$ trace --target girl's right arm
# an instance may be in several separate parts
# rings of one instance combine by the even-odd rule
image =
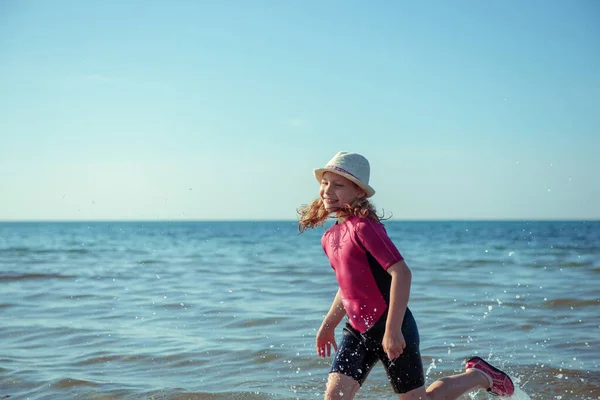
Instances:
[[[341,300],[340,290],[339,289],[328,312],[323,321],[316,338],[316,347],[318,355],[322,357],[331,356],[331,346],[333,346],[335,351],[337,351],[337,344],[335,340],[335,329],[344,317],[346,313]]]

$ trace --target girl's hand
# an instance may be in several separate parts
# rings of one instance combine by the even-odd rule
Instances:
[[[330,328],[323,325],[319,330],[316,337],[316,346],[317,352],[320,357],[329,357],[331,354],[331,345],[333,345],[334,350],[337,351],[337,345],[335,339],[335,328]]]
[[[399,357],[403,352],[406,345],[405,340],[402,333],[399,329],[394,331],[386,329],[382,342],[382,346],[384,351],[390,360],[393,360]]]

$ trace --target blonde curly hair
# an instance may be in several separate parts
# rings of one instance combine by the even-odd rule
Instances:
[[[308,228],[314,228],[323,225],[331,213],[326,210],[322,199],[319,198],[306,205],[304,205],[297,209],[299,216],[299,221],[298,228],[301,234]],[[375,221],[379,222],[384,219],[384,215],[378,216],[375,207],[366,197],[356,199],[352,204],[344,204],[336,213],[336,217],[347,217],[356,216],[362,218],[369,218]]]

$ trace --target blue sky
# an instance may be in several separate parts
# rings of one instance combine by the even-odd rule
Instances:
[[[0,220],[295,219],[295,208],[315,198],[318,188],[311,172],[341,150],[361,152],[371,160],[375,206],[401,219],[600,219],[600,28],[600,5],[595,1],[392,1],[370,2],[348,1],[0,1]]]

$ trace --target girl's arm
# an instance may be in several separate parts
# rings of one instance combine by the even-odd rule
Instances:
[[[409,298],[412,275],[410,270],[404,261],[399,261],[388,268],[387,272],[392,276],[389,309],[386,323],[386,328],[382,344],[385,352],[390,360],[397,358],[403,351],[406,345],[401,329]]]
[[[327,314],[324,319],[316,337],[316,346],[319,357],[331,356],[331,346],[332,344],[336,352],[337,350],[337,345],[335,339],[335,329],[344,317],[346,313],[341,300],[340,290],[338,288],[338,291]]]

